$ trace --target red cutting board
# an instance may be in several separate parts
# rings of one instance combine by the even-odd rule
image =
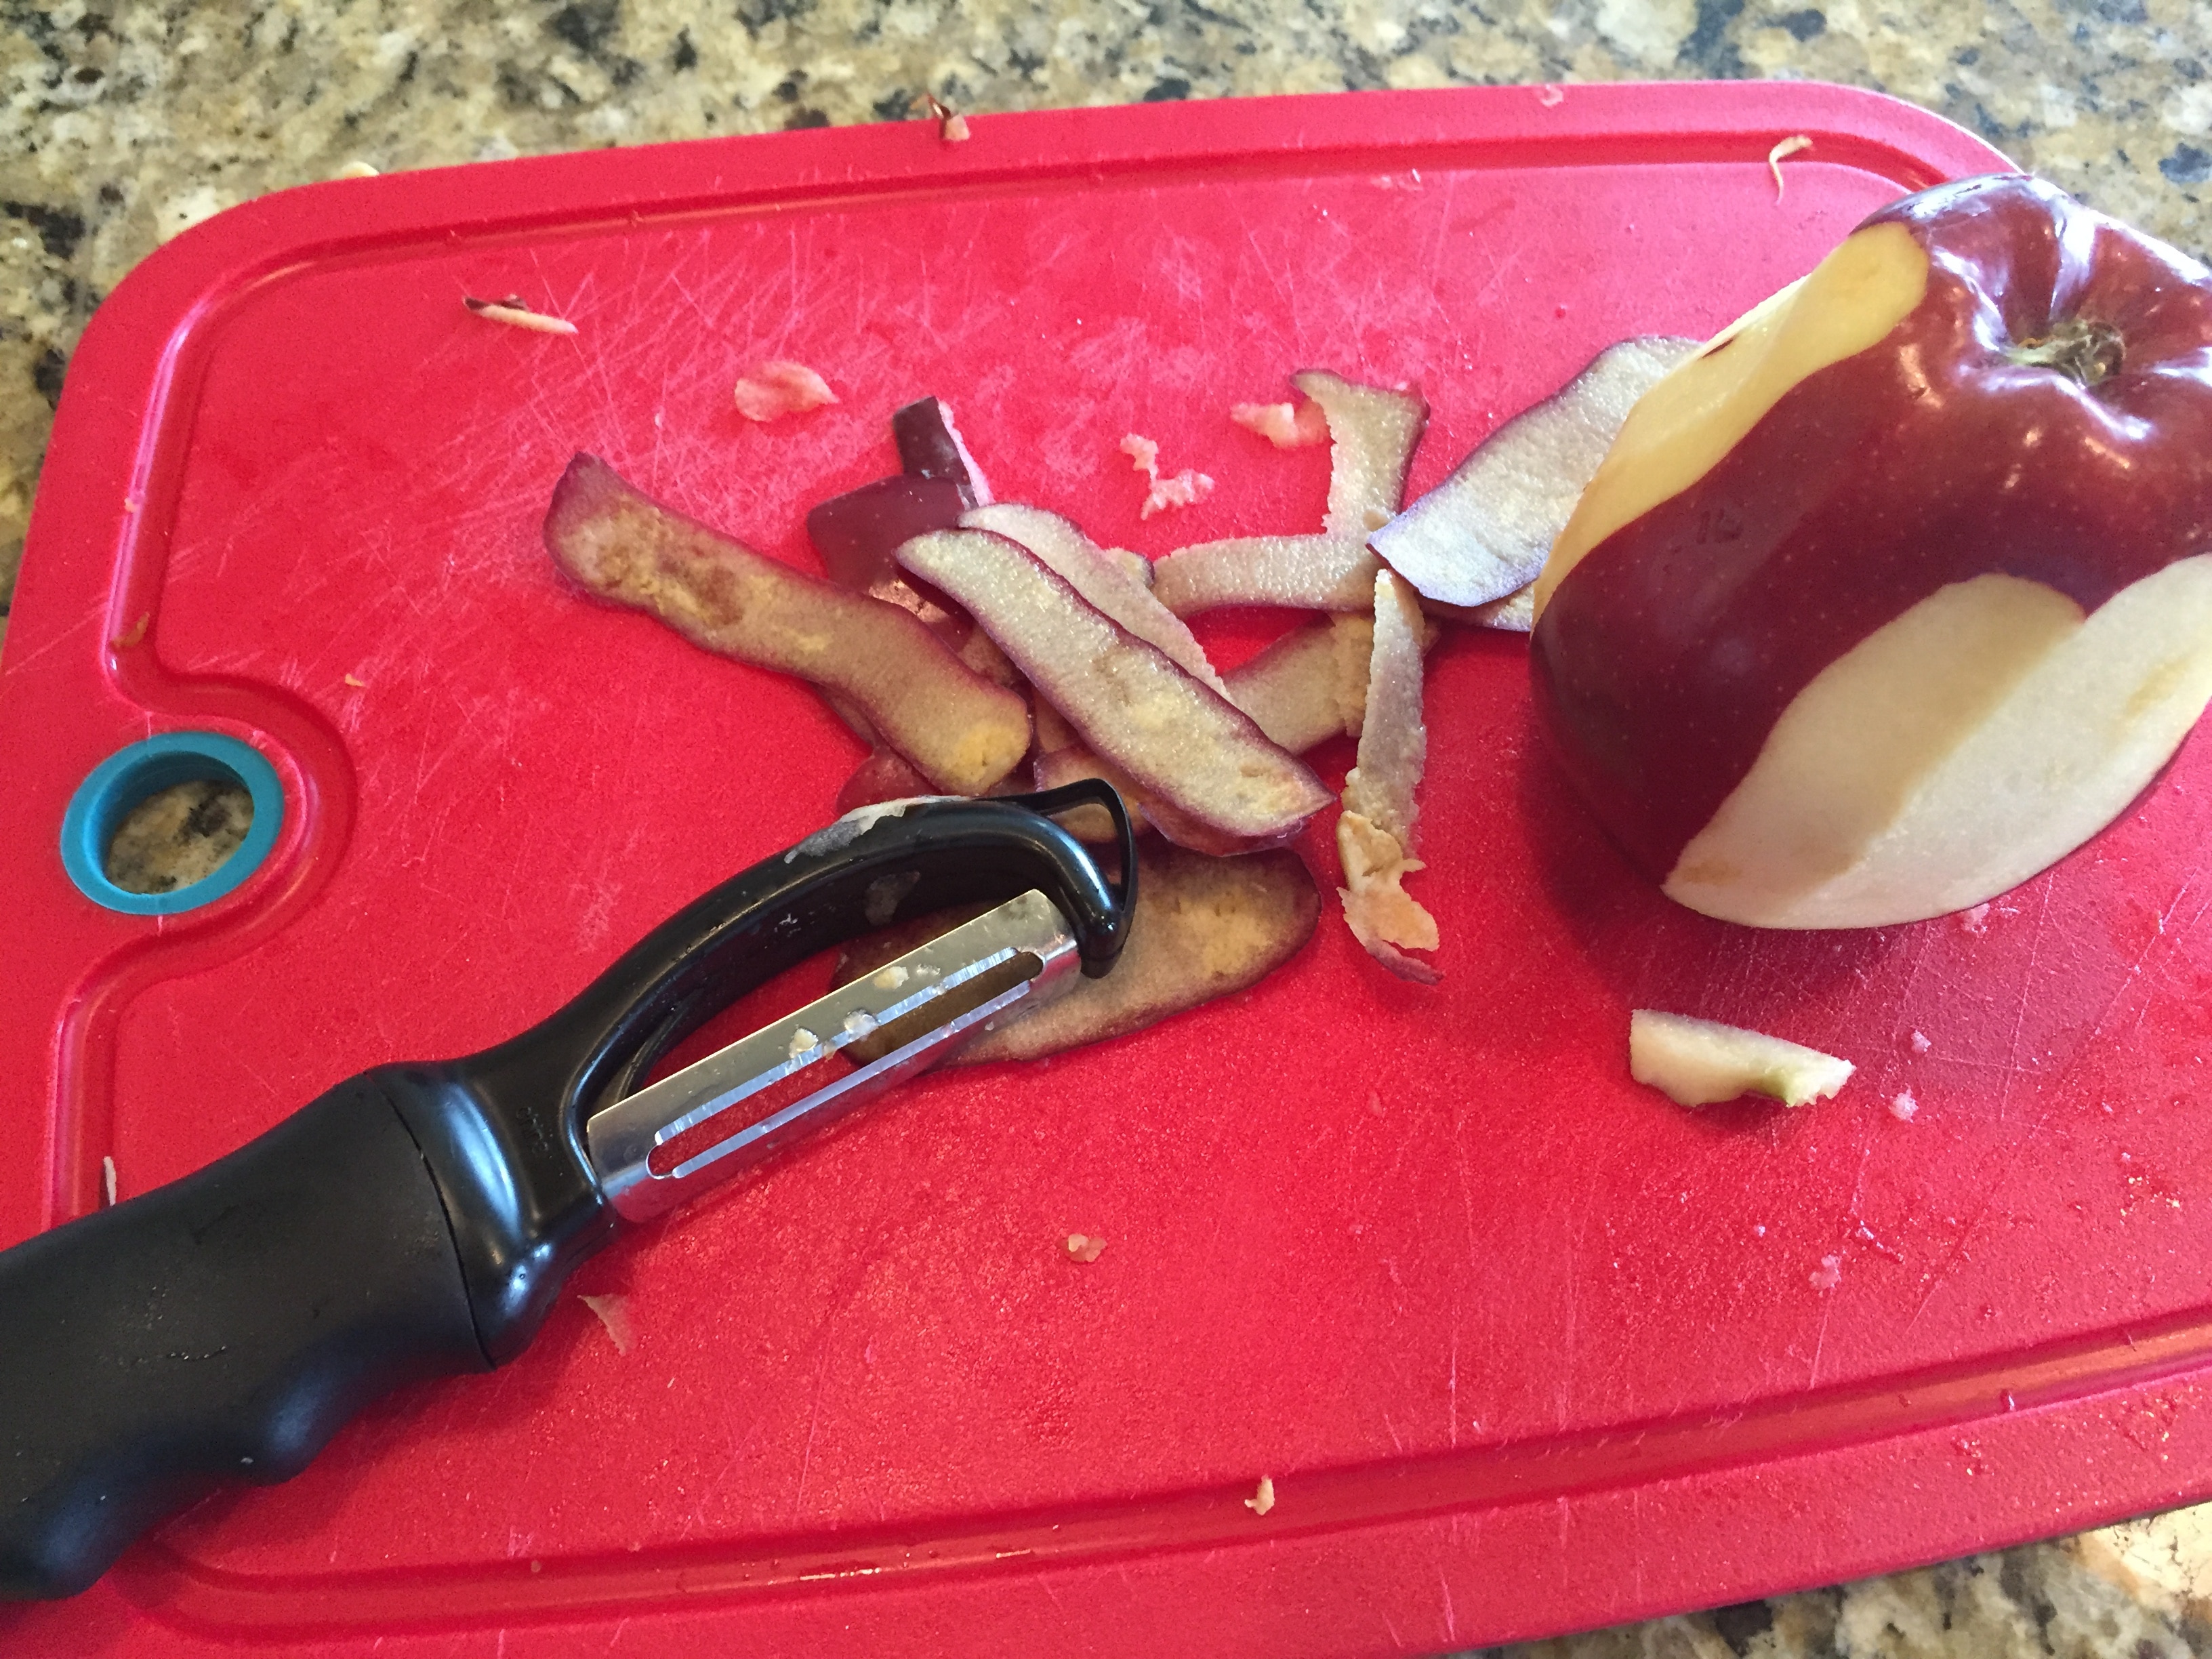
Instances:
[[[0,1612],[0,1647],[78,1654],[1313,1655],[1431,1651],[1752,1596],[2057,1532],[2212,1492],[2212,1114],[2207,1114],[2212,752],[2200,738],[2119,824],[1982,917],[1849,934],[1760,935],[1676,909],[1626,871],[1531,742],[1521,639],[1461,631],[1434,659],[1423,897],[1443,924],[1441,988],[1403,986],[1365,961],[1334,915],[1298,960],[1249,994],[1052,1063],[934,1076],[780,1164],[608,1249],[572,1288],[629,1297],[629,1353],[569,1295],[524,1358],[495,1376],[412,1389],[368,1413],[290,1485],[218,1496],[162,1529],[74,1603]],[[536,533],[552,481],[581,447],[682,507],[800,565],[805,507],[894,466],[885,416],[913,396],[944,394],[1003,496],[1071,512],[1100,540],[1141,548],[1319,524],[1326,453],[1273,451],[1225,418],[1308,365],[1423,388],[1434,410],[1413,487],[1626,333],[1708,331],[1787,280],[1894,195],[2001,159],[1935,118],[1871,94],[1798,84],[1469,89],[983,117],[957,147],[922,122],[581,155],[317,185],[245,205],[165,246],[101,307],[70,371],[0,677],[9,993],[0,1000],[0,1239],[93,1206],[108,1157],[126,1196],[189,1172],[365,1066],[475,1050],[542,1016],[682,901],[821,824],[859,750],[805,688],[704,655],[647,618],[587,604],[556,579]],[[289,810],[268,863],[226,900],[167,920],[110,914],[77,895],[53,851],[64,803],[95,763],[149,731],[239,736],[275,763]],[[1625,1075],[1627,1011],[1650,1004],[1778,1031],[1859,1063],[1832,1103],[1683,1111]],[[815,365],[843,401],[766,428],[735,417],[732,378],[769,356]],[[1202,506],[1140,522],[1126,431],[1220,480]],[[578,325],[572,340],[487,324],[459,296],[514,293]],[[1225,658],[1267,631],[1234,617],[1209,629]],[[1767,150],[1806,132],[1779,198]],[[1111,1241],[1094,1266],[1066,1259],[1071,1231]],[[1303,848],[1326,887],[1337,871],[1320,831]]]

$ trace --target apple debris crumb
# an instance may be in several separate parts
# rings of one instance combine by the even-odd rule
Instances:
[[[1917,1055],[1929,1053],[1932,1046],[1930,1040],[1919,1030],[1916,1029],[1910,1033],[1909,1045],[1912,1052]]]
[[[1775,183],[1778,203],[1784,198],[1784,182],[1780,163],[1783,159],[1812,148],[1813,141],[1809,136],[1800,134],[1784,138],[1775,144],[1768,152],[1767,161]]]
[[[343,684],[351,688],[362,689],[366,687],[367,682],[349,672],[343,677]]]
[[[1537,99],[1540,106],[1547,109],[1557,107],[1565,99],[1564,88],[1557,85],[1547,84],[1539,90]]]
[[[348,162],[331,176],[335,179],[351,179],[379,176],[379,169],[366,161],[356,159]]]
[[[1901,1121],[1911,1121],[1915,1118],[1918,1106],[1917,1099],[1909,1089],[1895,1095],[1888,1104],[1891,1115]]]
[[[580,1299],[601,1322],[619,1354],[627,1356],[635,1346],[635,1334],[628,1310],[626,1297],[618,1294],[582,1295]]]
[[[468,295],[462,296],[466,309],[488,319],[528,331],[562,336],[574,336],[579,332],[575,325],[565,319],[535,312],[519,295],[511,295],[495,301]]]
[[[1960,927],[1970,935],[1979,937],[1985,935],[1987,929],[1987,919],[1992,905],[1986,901],[1960,913]]]
[[[1263,1475],[1259,1479],[1255,1496],[1243,1499],[1244,1506],[1251,1510],[1255,1516],[1266,1516],[1275,1504],[1274,1486],[1271,1477]]]
[[[1142,519],[1148,519],[1158,512],[1190,506],[1212,493],[1214,479],[1188,467],[1168,479],[1161,477],[1157,461],[1158,444],[1137,434],[1127,434],[1121,441],[1121,452],[1131,458],[1133,469],[1146,473],[1151,485],[1139,513]]]
[[[1839,1255],[1829,1255],[1822,1256],[1819,1269],[1808,1274],[1808,1281],[1814,1288],[1825,1291],[1833,1290],[1840,1283],[1842,1261]]]
[[[966,142],[971,136],[966,118],[952,106],[932,94],[926,94],[931,115],[939,122],[939,136],[942,143],[951,143]]]
[[[734,405],[741,416],[757,423],[769,422],[786,415],[801,413],[840,402],[822,376],[811,368],[793,362],[778,360],[760,362],[737,381],[733,392]]]
[[[1102,1237],[1072,1232],[1066,1238],[1065,1247],[1070,1259],[1079,1263],[1089,1264],[1097,1261],[1106,1247],[1107,1241]]]
[[[150,623],[150,612],[141,612],[131,625],[110,641],[115,649],[131,649],[141,644],[146,636]]]
[[[803,1027],[794,1030],[788,1046],[788,1058],[795,1061],[811,1053],[820,1046],[820,1039],[810,1030]]]
[[[1277,448],[1287,449],[1310,447],[1328,442],[1330,435],[1327,419],[1319,404],[1310,400],[1299,404],[1285,402],[1272,404],[1240,403],[1231,407],[1231,418],[1237,424],[1266,439]]]
[[[118,1200],[118,1179],[116,1165],[112,1155],[104,1155],[101,1160],[103,1195],[106,1206],[113,1207]]]

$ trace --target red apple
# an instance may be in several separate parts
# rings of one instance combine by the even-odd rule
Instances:
[[[1960,181],[1910,197],[1872,216],[1814,271],[1727,329],[1638,402],[1558,540],[1537,585],[1532,653],[1534,703],[1571,778],[1621,846],[1678,901],[1723,919],[1784,928],[1887,925],[1973,905],[2046,868],[2122,812],[2178,746],[2212,695],[2212,272],[2030,177],[2007,175]]]

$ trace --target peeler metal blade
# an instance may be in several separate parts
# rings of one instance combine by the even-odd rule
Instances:
[[[1010,1011],[1035,1005],[1065,989],[1078,963],[1078,941],[1066,919],[1046,895],[1034,889],[589,1116],[585,1125],[586,1146],[604,1194],[624,1219],[647,1219],[825,1127],[884,1089],[947,1056],[962,1042]]]

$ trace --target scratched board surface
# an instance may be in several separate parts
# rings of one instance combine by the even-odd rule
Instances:
[[[2212,1352],[2212,1126],[2203,1110],[2212,960],[2198,849],[2212,821],[2212,758],[2202,740],[2084,853],[1972,916],[1852,934],[1763,935],[1674,908],[1626,870],[1531,741],[1521,639],[1453,632],[1431,659],[1424,899],[1443,927],[1440,988],[1403,986],[1366,961],[1333,913],[1297,961],[1249,994],[1073,1056],[927,1078],[816,1145],[589,1262],[529,1354],[495,1376],[409,1391],[368,1412],[289,1486],[218,1495],[164,1528],[82,1602],[0,1619],[92,1653],[295,1644],[321,1652],[679,1651],[740,1638],[757,1650],[1419,1652],[1829,1579],[2174,1499],[2212,1477],[2191,1372]],[[202,919],[96,914],[45,865],[5,878],[40,944],[6,1034],[9,1238],[91,1206],[105,1157],[126,1197],[198,1168],[366,1065],[476,1050],[541,1017],[678,903],[820,825],[860,749],[804,687],[717,659],[562,584],[537,538],[550,484],[580,448],[684,511],[809,569],[804,509],[895,466],[885,417],[914,396],[945,396],[1000,495],[1071,513],[1100,541],[1141,549],[1319,524],[1326,452],[1276,452],[1225,418],[1307,366],[1423,390],[1433,411],[1413,489],[1620,337],[1709,331],[1789,279],[1900,189],[1993,161],[1934,120],[1856,94],[1693,87],[1309,101],[982,121],[970,155],[939,157],[926,127],[565,161],[320,191],[158,268],[73,374],[6,659],[0,726],[40,780],[7,807],[43,845],[76,777],[123,741],[177,726],[245,734],[278,762],[293,810],[269,869]],[[1840,1099],[1794,1114],[1747,1103],[1687,1114],[1626,1078],[1626,1012],[1651,1005],[1777,1031],[1858,1063]],[[764,428],[733,415],[732,379],[765,357],[812,364],[840,404]],[[1206,502],[1143,521],[1124,432],[1219,481]],[[577,324],[573,340],[487,325],[459,296],[513,293]],[[1244,615],[1200,630],[1225,663],[1284,624]],[[1779,200],[1765,147],[1812,124]],[[627,1297],[623,1352],[580,1295]],[[1326,890],[1337,878],[1325,822],[1300,847]],[[1066,1258],[1072,1231],[1109,1241],[1094,1265]]]

